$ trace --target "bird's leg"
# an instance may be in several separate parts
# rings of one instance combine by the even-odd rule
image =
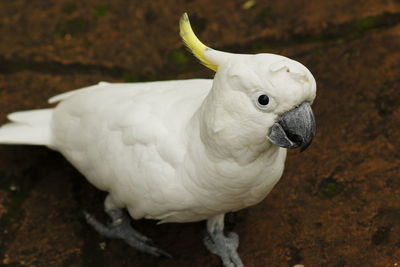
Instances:
[[[153,241],[147,237],[137,231],[131,226],[129,217],[123,210],[118,208],[112,204],[110,196],[107,196],[105,203],[105,210],[112,220],[112,222],[107,226],[98,221],[95,217],[91,215],[84,211],[84,216],[88,224],[92,225],[97,232],[104,236],[108,238],[114,238],[123,240],[129,245],[140,251],[157,256],[165,256],[171,258],[171,255],[164,251],[154,246]]]
[[[244,266],[237,252],[239,244],[239,238],[237,234],[232,232],[225,236],[223,232],[224,224],[224,214],[208,219],[207,224],[207,230],[208,232],[204,239],[204,243],[208,250],[214,254],[218,255],[221,259],[225,267],[242,267]]]

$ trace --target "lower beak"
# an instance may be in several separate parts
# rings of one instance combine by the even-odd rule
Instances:
[[[285,148],[296,148],[301,147],[301,151],[303,151],[310,145],[315,134],[316,125],[314,115],[311,108],[310,104],[307,102],[303,102],[300,106],[283,114],[280,118],[271,128],[268,138],[272,143],[278,146]]]

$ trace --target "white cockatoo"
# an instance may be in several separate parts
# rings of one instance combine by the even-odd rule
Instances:
[[[181,35],[188,47],[203,64],[216,72],[213,80],[199,79],[119,84],[101,83],[97,85],[69,92],[50,98],[49,103],[59,103],[55,108],[18,112],[8,115],[10,122],[0,128],[0,143],[43,145],[60,152],[74,166],[97,188],[109,192],[105,202],[105,211],[113,221],[109,226],[104,225],[86,212],[86,220],[100,233],[111,238],[120,238],[136,249],[155,255],[170,255],[153,245],[152,241],[132,228],[128,218],[122,210],[126,209],[133,219],[154,219],[163,222],[191,222],[206,220],[208,233],[204,240],[206,247],[213,253],[219,255],[225,266],[243,266],[237,252],[239,242],[236,233],[224,234],[224,215],[256,204],[263,200],[282,176],[286,155],[286,148],[307,148],[316,132],[314,117],[310,106],[316,96],[316,83],[310,71],[300,63],[282,56],[271,54],[235,54],[218,51],[207,47],[197,39],[191,28],[188,18],[185,13],[180,20]]]

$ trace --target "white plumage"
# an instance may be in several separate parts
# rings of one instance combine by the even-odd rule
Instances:
[[[249,99],[250,92],[221,92],[222,99],[214,99],[212,93],[203,105],[204,111],[199,109],[212,88],[212,80],[183,80],[127,84],[101,84],[85,88],[50,99],[62,102],[55,108],[36,111],[19,112],[9,115],[9,119],[16,122],[2,127],[0,133],[0,142],[34,144],[42,144],[60,152],[97,188],[110,192],[110,196],[117,207],[126,207],[133,218],[138,219],[143,217],[162,220],[168,222],[185,222],[203,220],[218,214],[238,210],[257,203],[266,196],[281,176],[284,164],[286,149],[269,145],[266,138],[267,132],[265,121],[269,119],[270,114],[261,112],[255,108]],[[199,131],[202,123],[211,128],[211,135],[222,139],[219,144],[210,136],[206,143],[201,140]],[[261,136],[249,135],[246,131],[261,127]],[[254,109],[249,118],[243,115],[241,109]],[[232,125],[231,121],[237,116],[239,120]],[[277,57],[270,55],[259,55],[259,57]],[[213,111],[221,113],[206,116]],[[219,115],[224,117],[213,121]],[[280,92],[270,93],[279,96]]]
[[[214,99],[212,94],[204,101],[212,86],[212,80],[183,80],[129,84],[102,84],[81,89],[50,99],[61,101],[57,108],[13,113],[8,116],[13,123],[2,126],[0,133],[0,142],[7,143],[42,144],[60,152],[98,188],[109,192],[117,207],[127,207],[131,215],[136,219],[144,217],[176,222],[182,222],[202,220],[218,214],[236,210],[255,204],[263,199],[280,177],[282,173],[286,150],[281,148],[269,145],[266,138],[267,128],[264,123],[270,116],[256,109],[248,98],[248,92],[236,92],[237,95],[221,92],[222,99]],[[218,140],[200,140],[200,126],[206,126]],[[253,126],[262,128],[261,136],[248,135],[246,127],[253,131]],[[242,116],[242,109],[254,109],[250,117]],[[239,120],[231,126],[231,121],[237,116]]]
[[[0,143],[44,145],[61,153],[96,187],[109,193],[105,209],[126,208],[134,219],[146,218],[156,219],[162,222],[188,222],[209,219],[214,223],[215,219],[228,212],[238,210],[258,203],[267,195],[282,175],[287,149],[277,146],[267,138],[272,126],[286,113],[306,102],[311,103],[315,97],[316,84],[310,72],[301,64],[281,56],[269,54],[247,55],[229,54],[206,48],[203,56],[219,68],[213,80],[184,80],[126,84],[114,84],[104,83],[55,96],[48,101],[60,103],[53,109],[48,109],[13,113],[8,116],[12,122],[0,128]],[[261,107],[257,100],[262,95],[269,96],[267,105]],[[210,232],[215,226],[209,226]]]

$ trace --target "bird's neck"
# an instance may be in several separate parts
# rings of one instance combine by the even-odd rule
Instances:
[[[266,137],[266,133],[257,137],[248,127],[244,127],[245,121],[240,121],[235,114],[230,114],[224,107],[224,91],[218,88],[218,84],[214,83],[212,88],[192,119],[192,127],[199,133],[198,140],[209,154],[218,159],[233,159],[241,165],[246,165],[256,160],[267,153],[271,153],[275,154],[279,148],[271,144]]]

